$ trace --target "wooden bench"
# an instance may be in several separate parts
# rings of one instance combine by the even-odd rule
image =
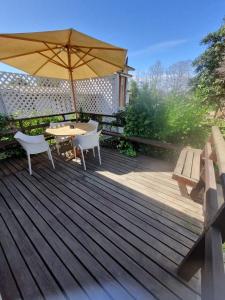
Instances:
[[[177,181],[181,192],[184,196],[188,196],[189,194],[187,188],[187,186],[194,188],[198,185],[201,180],[201,168],[202,154],[202,150],[200,149],[194,149],[189,147],[185,147],[181,152],[179,157],[175,168],[173,173],[172,178],[176,180]],[[193,195],[193,191],[192,194],[190,195]]]
[[[200,156],[200,176],[198,186],[201,181],[204,191],[203,211],[204,217],[204,230],[182,261],[177,270],[178,275],[188,282],[201,267],[201,300],[225,300],[225,279],[223,255],[222,245],[225,241],[225,156],[225,142],[223,136],[219,130],[220,128],[213,126],[211,135],[206,144]],[[216,173],[218,173],[223,193],[223,199],[218,200],[218,194],[216,178]],[[188,158],[190,160],[187,156],[189,149],[186,149],[186,152],[182,150],[182,155],[187,157],[183,160],[183,166]],[[181,163],[181,158],[177,161]]]

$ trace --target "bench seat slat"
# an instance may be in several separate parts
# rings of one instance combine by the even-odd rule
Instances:
[[[201,156],[202,150],[198,149],[194,149],[187,147],[182,150],[178,159],[177,164],[173,173],[173,174],[172,178],[183,184],[189,185],[194,187],[198,182],[200,178],[200,166]]]
[[[192,178],[198,181],[200,177],[200,170],[201,152],[203,151],[199,150],[196,150],[194,153],[193,163],[192,168],[191,178]]]
[[[184,148],[181,152],[179,157],[175,168],[174,173],[178,174],[182,174],[183,169],[186,158],[187,152],[187,148]]]
[[[187,152],[186,158],[183,170],[182,175],[189,178],[190,177],[191,177],[192,166],[194,153],[193,153],[192,149],[188,149]]]

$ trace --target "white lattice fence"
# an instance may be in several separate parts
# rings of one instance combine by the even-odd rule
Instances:
[[[53,114],[66,113],[74,111],[70,82],[65,80],[60,80],[49,78],[39,77],[35,77],[23,74],[0,72],[0,113],[12,115],[16,118],[24,118],[28,117],[49,115]],[[118,111],[119,106],[118,99],[118,92],[117,75],[113,75],[107,77],[88,80],[82,80],[74,82],[76,92],[77,110],[89,113],[104,114],[108,114],[110,115]]]
[[[98,114],[105,114],[109,115],[113,113],[118,111],[119,107],[118,96],[118,80],[117,75],[113,75],[115,76],[110,76],[101,78],[97,78],[86,80],[80,80],[75,82],[75,87],[77,103],[77,109],[79,112],[82,107],[82,111],[89,112],[94,112]]]

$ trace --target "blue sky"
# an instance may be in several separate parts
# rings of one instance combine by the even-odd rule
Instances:
[[[104,0],[53,0],[20,0],[16,1],[8,0],[1,1],[0,20],[0,32],[3,33],[37,31],[71,28],[72,27],[80,31],[105,41],[128,49],[129,64],[138,70],[145,70],[159,59],[166,66],[181,60],[192,60],[202,52],[204,48],[200,44],[200,40],[209,32],[217,30],[222,23],[222,20],[225,15],[225,0],[140,0],[136,1],[130,0],[116,0],[110,1]],[[8,71],[13,69],[0,63],[0,70]]]

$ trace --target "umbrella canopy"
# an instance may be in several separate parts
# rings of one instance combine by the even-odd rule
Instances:
[[[50,77],[74,81],[73,80],[105,76],[124,69],[125,62],[127,53],[126,49],[120,48],[96,39],[77,31],[73,29],[28,33],[4,34],[0,34],[0,61],[35,76]],[[72,88],[75,109],[76,111],[75,95],[73,85]]]

